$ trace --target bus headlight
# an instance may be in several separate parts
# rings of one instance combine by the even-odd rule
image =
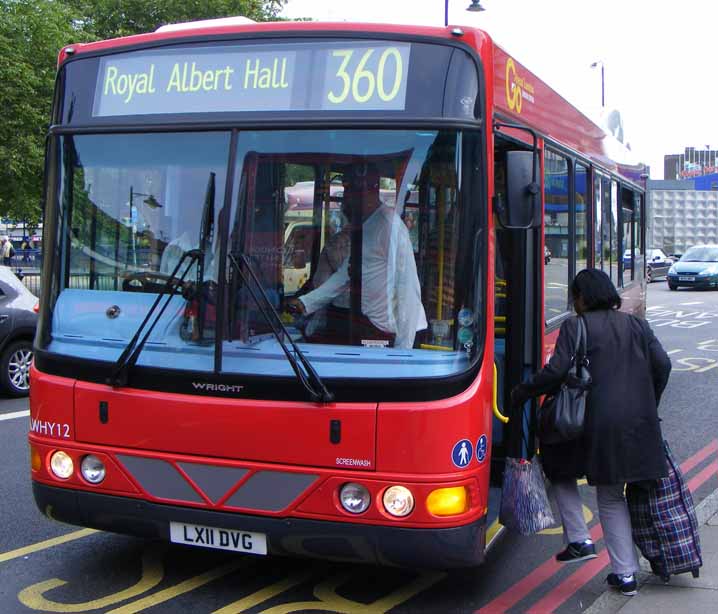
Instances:
[[[360,514],[367,510],[371,501],[371,497],[369,492],[365,487],[360,484],[354,483],[346,483],[341,489],[339,497],[342,507],[347,511],[354,514]]]
[[[400,486],[390,486],[385,492],[383,498],[383,503],[387,512],[393,516],[402,517],[406,516],[412,512],[414,508],[414,498],[412,494],[406,487]]]
[[[86,455],[81,462],[81,471],[84,478],[92,484],[98,484],[104,480],[106,474],[106,470],[103,462],[96,455]]]
[[[52,454],[50,465],[51,469],[55,476],[62,479],[67,479],[72,476],[74,469],[74,464],[72,458],[66,453],[62,451],[57,451]]]

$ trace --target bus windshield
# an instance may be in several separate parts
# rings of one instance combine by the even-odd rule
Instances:
[[[436,130],[309,130],[74,135],[58,137],[58,167],[56,258],[52,261],[51,317],[46,352],[114,363],[137,331],[159,293],[168,290],[168,308],[156,314],[157,321],[137,361],[138,366],[238,375],[294,376],[251,288],[230,262],[245,261],[290,334],[322,378],[405,378],[450,376],[467,370],[477,358],[484,318],[478,281],[480,223],[477,188],[462,183],[462,166],[477,167],[478,132],[448,129]]]

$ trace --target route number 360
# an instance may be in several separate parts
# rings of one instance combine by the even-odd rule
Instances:
[[[331,103],[340,104],[346,101],[350,94],[357,103],[364,103],[370,100],[376,91],[379,98],[385,102],[390,102],[396,97],[401,88],[403,73],[403,65],[400,51],[394,47],[388,47],[382,52],[378,60],[375,70],[367,67],[371,57],[375,53],[375,49],[370,48],[365,51],[358,63],[352,70],[349,66],[355,51],[354,49],[337,50],[333,51],[332,55],[343,59],[335,75],[344,83],[342,89],[337,93],[329,91],[327,97]],[[393,61],[395,65],[394,78],[393,83],[386,83],[385,69],[388,61]]]

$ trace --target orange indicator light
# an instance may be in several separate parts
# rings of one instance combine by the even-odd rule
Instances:
[[[38,471],[41,469],[42,463],[41,455],[34,446],[30,446],[31,466],[32,471]]]
[[[458,515],[464,513],[468,510],[468,496],[466,487],[461,486],[459,487],[443,488],[432,491],[427,498],[426,506],[429,512],[436,516],[445,516]]]

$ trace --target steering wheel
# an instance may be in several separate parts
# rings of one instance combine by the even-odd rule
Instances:
[[[173,293],[181,293],[189,286],[189,282],[183,281],[176,277],[162,273],[153,271],[129,273],[123,280],[122,285],[122,291],[158,293],[164,288],[169,280]]]

